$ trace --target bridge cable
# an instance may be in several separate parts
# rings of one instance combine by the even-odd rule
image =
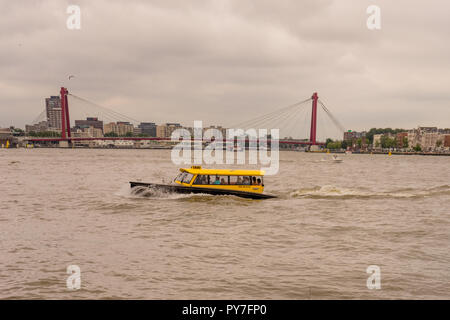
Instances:
[[[312,99],[308,99],[308,100],[303,101],[274,111],[256,118],[248,120],[240,124],[242,124],[247,123],[246,127],[248,127],[250,123],[253,127],[254,126],[258,124],[265,123],[269,121],[277,119],[283,115],[283,113],[288,111]]]
[[[252,123],[252,122],[261,120],[265,118],[270,117],[288,109],[295,107],[303,103],[307,102],[311,100],[311,98],[310,98],[303,101],[281,108],[278,109],[274,111],[252,119],[250,119],[246,121],[238,123],[237,124],[232,126],[232,127],[237,128],[241,127],[248,123]]]
[[[296,110],[295,108],[291,108],[269,118],[258,121],[256,121],[253,125],[254,127],[259,126],[269,126],[272,128],[270,129],[276,128],[280,129],[282,127],[278,124],[276,124],[275,120],[279,120],[287,118],[288,115]]]
[[[82,113],[83,117],[87,117],[95,115],[97,118],[102,119],[106,124],[106,121],[113,122],[118,121],[117,117],[114,115],[105,111],[106,112],[99,110],[93,110],[88,107],[83,105],[79,106],[80,105],[73,106],[72,104],[71,111],[73,112],[75,108],[77,112],[78,111]],[[120,119],[118,120],[123,120],[124,119]]]
[[[118,118],[127,119],[128,122],[131,122],[140,123],[140,121],[127,116],[112,110],[108,108],[104,107],[86,99],[80,97],[70,93],[68,95],[87,103],[95,106],[98,108],[102,109],[109,113],[114,115]]]
[[[281,120],[279,125],[277,126],[279,127],[281,132],[283,132],[283,138],[288,138],[290,135],[292,138],[296,138],[294,137],[295,131],[293,134],[290,129],[295,123],[294,119],[300,114],[302,109],[303,109],[307,106],[305,105],[303,106],[302,106],[298,109],[294,109],[293,112],[287,113],[286,111],[286,116]]]
[[[129,117],[116,112],[89,101],[85,99],[71,95],[73,97],[79,100],[87,103],[97,108],[98,109],[93,111],[89,109],[89,113],[95,112],[101,114],[103,118],[104,117],[111,119],[114,121],[136,122],[138,122],[138,121]]]
[[[331,114],[331,113],[323,103],[321,100],[318,100],[318,101],[323,109],[336,126],[343,132],[345,132],[346,131],[342,124]]]
[[[305,114],[308,112],[299,112],[301,111],[305,111],[304,109],[302,110],[302,109],[294,115],[291,120],[291,124],[287,127],[286,133],[287,131],[290,137],[291,136],[294,138],[303,139],[301,131],[296,131],[296,129],[300,129],[302,128],[299,124],[303,114]],[[295,135],[298,135],[296,138]]]
[[[40,121],[44,121],[44,119],[47,120],[46,113],[46,109],[45,109],[30,123],[32,124],[36,124],[40,122]]]

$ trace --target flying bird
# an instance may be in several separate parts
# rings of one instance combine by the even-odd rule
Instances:
[[[69,81],[70,79],[76,77],[74,75],[70,75],[68,78]]]

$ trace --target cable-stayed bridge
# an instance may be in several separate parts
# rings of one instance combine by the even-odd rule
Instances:
[[[320,146],[325,144],[326,138],[342,134],[345,130],[344,128],[336,118],[319,98],[316,92],[311,97],[291,105],[276,109],[273,111],[236,124],[229,127],[235,129],[241,129],[245,130],[252,129],[267,129],[269,134],[271,129],[279,129],[280,135],[279,144],[291,144],[308,146]],[[61,87],[60,93],[61,109],[61,136],[48,138],[32,137],[28,139],[31,142],[47,142],[68,141],[66,142],[97,140],[132,140],[137,141],[142,140],[171,141],[171,137],[135,137],[131,136],[121,137],[74,137],[71,131],[69,107],[69,97],[72,102],[77,102],[77,113],[81,112],[90,117],[95,116],[104,121],[115,122],[119,121],[126,122],[136,125],[140,122],[130,117],[68,92],[67,88]],[[45,110],[33,121],[36,123],[46,116]],[[223,142],[228,141],[224,136]]]

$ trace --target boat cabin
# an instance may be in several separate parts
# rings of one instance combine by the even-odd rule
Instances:
[[[262,193],[264,190],[264,180],[263,182],[264,171],[260,170],[245,170],[211,169],[203,169],[199,166],[194,166],[189,169],[185,168],[180,168],[180,174],[173,180],[180,185],[195,188],[204,188],[213,189],[232,190],[258,193]]]

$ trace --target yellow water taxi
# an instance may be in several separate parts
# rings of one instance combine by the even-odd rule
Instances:
[[[155,188],[166,192],[187,193],[203,193],[215,195],[233,195],[246,198],[257,199],[262,199],[275,198],[276,196],[268,194],[264,194],[264,171],[260,170],[244,170],[222,169],[203,169],[199,166],[193,166],[190,168],[181,168],[179,174],[174,180],[174,184],[160,184],[136,182],[130,182],[131,188],[140,187]]]

